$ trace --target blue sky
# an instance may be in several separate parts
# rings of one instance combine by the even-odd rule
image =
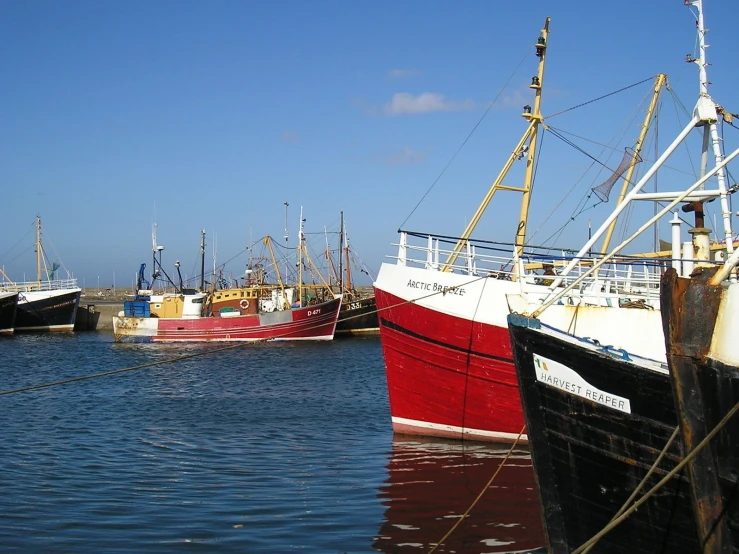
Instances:
[[[4,200],[0,264],[16,281],[35,273],[33,223],[41,215],[45,249],[87,286],[130,286],[140,263],[150,261],[152,223],[157,223],[159,243],[165,245],[165,266],[181,259],[185,274],[198,266],[200,231],[206,229],[209,266],[216,243],[218,263],[233,259],[235,273],[244,266],[246,245],[268,234],[283,242],[287,200],[290,242],[294,246],[301,204],[311,239],[325,244],[324,228],[335,232],[342,209],[354,250],[375,275],[387,254],[394,254],[398,228],[459,235],[525,127],[520,108],[533,98],[528,85],[537,68],[533,45],[547,16],[552,17],[542,112],[552,114],[665,72],[675,94],[691,110],[697,97],[697,68],[683,59],[695,50],[694,18],[681,0],[655,0],[640,3],[569,0],[559,2],[427,1],[132,1],[124,2],[0,2],[0,73],[0,175]],[[556,215],[549,212],[575,183],[597,184],[597,176],[581,177],[591,161],[546,133],[544,138],[529,227],[545,239],[569,217],[582,192],[563,203]],[[551,120],[551,125],[596,142],[577,142],[594,156],[607,141],[617,151],[634,140],[638,131],[616,138],[620,126],[632,117],[651,84],[646,84]],[[739,7],[735,0],[705,0],[713,98],[738,113],[735,28]],[[480,238],[511,241],[518,212],[518,197],[502,195],[474,233]],[[597,225],[610,206],[581,217],[558,239],[576,247],[586,239],[588,217]],[[665,130],[660,143],[666,145],[671,133]],[[420,206],[413,209],[436,181]]]

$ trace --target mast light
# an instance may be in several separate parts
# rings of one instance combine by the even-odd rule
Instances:
[[[543,36],[543,35],[538,38],[536,46],[536,56],[540,58],[543,54],[543,52],[546,47],[546,40]]]

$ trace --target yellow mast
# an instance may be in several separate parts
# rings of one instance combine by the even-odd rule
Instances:
[[[444,264],[441,271],[451,271],[453,266],[497,190],[508,190],[522,193],[522,199],[519,223],[516,235],[516,252],[518,256],[522,253],[525,237],[530,198],[531,186],[533,178],[534,163],[539,125],[543,119],[540,112],[541,94],[542,89],[550,18],[548,16],[535,46],[537,56],[539,60],[537,76],[533,78],[530,87],[535,90],[533,113],[530,106],[525,106],[522,116],[529,121],[529,126],[509,157],[506,163],[472,218],[470,222]],[[515,161],[522,158],[528,150],[526,173],[523,187],[515,187],[503,185],[503,180]]]
[[[626,196],[636,164],[649,128],[650,121],[653,115],[662,87],[666,84],[667,76],[664,74],[658,74],[655,81],[652,98],[643,123],[638,140],[635,145],[634,150],[635,154],[630,164],[623,182],[618,200],[617,205],[621,203]],[[610,225],[605,236],[602,248],[602,253],[607,253],[611,238],[618,219],[614,219]]]
[[[1,276],[13,287],[17,290],[18,287],[17,286],[12,280],[10,280],[6,273],[2,270],[4,269],[0,269],[0,276]]]
[[[348,242],[348,237],[345,236],[346,245],[344,249],[345,261],[345,274],[346,276],[344,285],[344,289],[348,291],[352,291],[352,285],[350,263],[350,256]]]
[[[301,308],[303,305],[303,294],[302,271],[302,256],[304,240],[303,225],[304,221],[303,216],[303,209],[301,205],[300,218],[299,232],[298,255],[298,301]]]
[[[537,76],[530,86],[535,90],[534,106],[533,112],[529,117],[527,113],[521,114],[530,121],[533,126],[529,145],[522,197],[520,216],[515,240],[516,248],[516,259],[522,255],[525,242],[526,229],[530,200],[530,196],[533,179],[534,166],[538,135],[538,127],[543,119],[540,112],[541,96],[541,88],[543,84],[548,34],[549,19],[548,17],[537,41],[537,55],[540,59],[538,65]],[[518,277],[514,272],[514,278]]]
[[[268,247],[274,268],[276,273],[279,286],[282,293],[283,302],[285,302],[285,290],[284,285],[274,253],[271,243],[271,238],[268,234],[263,240],[263,243]]]
[[[311,269],[311,273],[313,277],[315,284],[315,277],[313,274],[317,275],[319,280],[321,284],[321,288],[331,291],[331,285],[324,279],[322,274],[318,267],[314,263],[311,257],[306,253],[306,258],[308,264]]]

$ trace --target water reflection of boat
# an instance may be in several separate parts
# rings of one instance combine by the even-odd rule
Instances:
[[[377,550],[384,553],[427,552],[436,545],[468,509],[493,476],[508,452],[508,447],[498,447],[488,444],[458,442],[395,435],[388,465],[388,478],[378,494],[386,507],[385,516],[373,546]],[[544,552],[545,541],[531,459],[526,447],[515,450],[462,524],[435,551],[439,553],[463,553]]]

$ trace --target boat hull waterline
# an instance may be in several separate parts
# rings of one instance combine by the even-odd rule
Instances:
[[[441,272],[383,263],[375,286],[393,427],[394,431],[406,434],[498,442],[527,441],[526,435],[519,437],[524,421],[506,319],[511,309],[509,298],[521,296],[522,284],[507,280]],[[664,342],[659,311],[655,310],[565,304],[551,306],[543,315],[547,324],[592,334],[596,328],[601,342],[623,348],[664,356]],[[524,287],[530,294],[548,294],[549,287],[526,283]],[[602,325],[606,318],[619,318],[608,320],[610,327]]]
[[[235,317],[222,317],[170,318],[114,316],[113,321],[115,342],[221,342],[275,340],[285,341],[308,340],[332,340],[341,303],[340,298],[321,304],[268,313],[242,315]]]
[[[81,293],[81,288],[74,289],[46,290],[23,292],[18,293],[18,304],[15,325],[15,332],[36,332],[40,331],[61,332],[68,332],[73,331]]]
[[[521,397],[530,438],[529,442],[550,550],[554,554],[572,552],[605,528],[645,477],[677,426],[677,416],[674,408],[669,375],[663,364],[619,352],[571,337],[559,331],[548,330],[535,319],[511,315],[513,323],[509,328],[520,385]],[[652,496],[635,512],[600,539],[594,551],[609,553],[696,552],[701,551],[693,520],[687,477],[683,471],[666,483],[658,494]],[[659,465],[645,483],[642,494],[656,485],[684,456],[682,441],[673,442]]]
[[[380,333],[385,362],[393,430],[399,433],[462,439],[508,442],[527,439],[519,436],[523,426],[523,419],[507,329],[488,320],[474,320],[475,307],[484,287],[484,279],[435,272],[433,276],[437,281],[430,286],[458,286],[454,294],[432,296],[417,302],[388,291],[397,289],[398,276],[412,285],[430,278],[429,272],[413,268],[398,268],[385,264],[381,269],[375,288],[380,321]],[[499,304],[496,311],[506,314],[505,293],[487,295]],[[514,293],[518,289],[512,282],[496,281],[493,286],[500,285]],[[404,272],[416,278],[405,279]],[[490,310],[485,310],[487,318],[491,316]]]
[[[350,335],[373,334],[379,333],[379,325],[376,301],[374,296],[346,301],[342,304],[336,328],[336,335]]]
[[[13,335],[17,311],[18,295],[16,292],[0,292],[0,335]]]

